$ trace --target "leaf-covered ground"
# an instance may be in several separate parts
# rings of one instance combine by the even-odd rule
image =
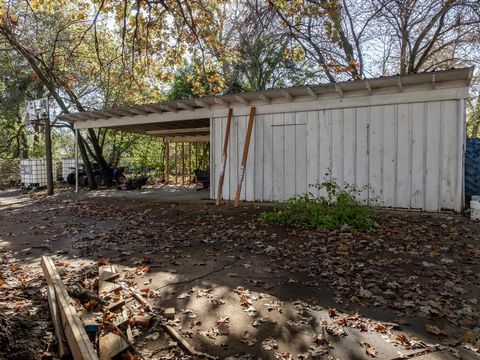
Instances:
[[[0,358],[17,359],[48,357],[56,348],[39,261],[41,254],[52,255],[65,280],[82,278],[101,256],[116,265],[125,279],[144,293],[155,308],[176,307],[176,320],[171,323],[200,351],[222,358],[307,359],[312,358],[339,359],[370,358],[391,359],[406,356],[473,356],[480,343],[480,226],[459,215],[379,211],[379,229],[371,232],[353,235],[340,231],[318,233],[271,226],[260,220],[258,215],[269,206],[245,204],[237,209],[228,204],[218,207],[196,195],[192,201],[174,203],[158,195],[101,196],[64,194],[48,199],[26,197],[14,192],[0,193],[0,325],[5,331],[0,333]],[[137,331],[136,344],[145,358],[186,358],[156,329]]]

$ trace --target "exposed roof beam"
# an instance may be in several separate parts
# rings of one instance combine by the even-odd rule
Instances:
[[[194,110],[194,107],[184,102],[180,101],[178,101],[177,104],[178,107],[188,110]]]
[[[66,118],[67,120],[78,121],[80,119],[82,119],[77,115],[79,114],[61,114],[62,118]]]
[[[292,94],[290,94],[287,90],[283,89],[282,88],[281,92],[285,98],[289,101],[293,101],[293,97]]]
[[[400,77],[398,78],[397,87],[398,87],[400,92],[402,92],[403,88],[402,78]]]
[[[163,110],[165,110],[176,113],[178,110],[179,109],[172,107],[174,106],[168,105],[160,105],[160,108]]]
[[[435,89],[436,79],[436,74],[433,74],[432,77],[432,89]]]
[[[210,127],[199,127],[195,128],[182,128],[172,129],[158,130],[154,130],[146,131],[147,134],[155,135],[178,134],[188,133],[203,132],[208,132],[210,131]]]
[[[98,113],[102,115],[107,115],[107,117],[119,117],[123,116],[119,114],[109,110],[103,110]]]
[[[369,81],[367,80],[365,80],[365,85],[368,91],[368,94],[371,95],[372,93],[372,88]]]
[[[268,104],[272,103],[271,102],[271,99],[264,94],[260,93],[258,96],[261,100]]]
[[[165,141],[172,142],[206,142],[210,141],[210,135],[195,135],[191,136],[173,136],[163,137]]]
[[[204,108],[211,108],[211,105],[202,100],[198,99],[195,99],[195,103],[199,106],[203,107]]]
[[[313,99],[317,100],[318,98],[318,94],[310,87],[306,87],[306,89],[308,93]]]
[[[336,90],[337,94],[341,95],[339,96],[342,97],[344,96],[344,93],[340,85],[336,84],[335,85],[335,92]]]
[[[146,105],[142,107],[144,108],[144,109],[151,112],[156,113],[162,114],[161,113],[163,112],[162,109],[161,109],[157,107],[153,107],[153,105]]]
[[[249,105],[249,101],[242,96],[238,95],[235,95],[235,99],[239,102],[246,105]]]
[[[92,112],[87,112],[86,115],[87,115],[91,118],[98,119],[103,119],[105,116],[101,114],[98,113],[98,111],[90,111]]]
[[[151,112],[145,110],[144,107],[139,107],[135,106],[137,107],[132,107],[128,109],[133,113],[137,114],[138,115],[146,115]]]
[[[230,106],[230,104],[224,100],[218,97],[214,97],[214,101],[218,104],[228,107]]]
[[[119,115],[126,116],[131,116],[136,114],[132,114],[129,110],[125,109],[113,108],[108,109],[109,112],[112,112]]]

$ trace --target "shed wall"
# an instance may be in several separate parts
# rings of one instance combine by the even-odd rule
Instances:
[[[362,201],[369,202],[375,199],[384,207],[419,209],[430,211],[451,210],[460,211],[462,207],[464,128],[463,100],[450,100],[406,103],[262,114],[256,115],[242,190],[241,199],[249,201],[284,201],[297,194],[314,190],[308,186],[332,178],[341,184],[354,184],[364,189],[361,194]],[[233,116],[223,191],[223,198],[233,200],[235,192],[248,119],[248,116]],[[221,163],[223,143],[227,117],[214,117],[211,121],[211,150],[212,162],[211,197],[215,194]]]

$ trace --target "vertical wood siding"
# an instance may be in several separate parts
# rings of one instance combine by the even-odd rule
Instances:
[[[307,185],[324,181],[327,173],[340,184],[354,184],[363,189],[360,196],[364,203],[376,199],[381,206],[435,211],[448,210],[460,211],[462,206],[462,182],[463,136],[461,100],[371,106],[352,108],[256,115],[241,196],[242,201],[284,201],[295,195],[315,190]],[[233,199],[238,176],[239,162],[242,154],[248,120],[246,116],[233,116],[223,194],[224,199]],[[227,117],[211,119],[212,179],[212,196],[214,196],[221,163],[221,153]]]

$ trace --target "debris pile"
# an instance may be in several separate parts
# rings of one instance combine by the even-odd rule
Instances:
[[[161,359],[175,358],[179,356],[187,358],[199,355],[204,357],[208,356],[198,353],[179,333],[175,328],[175,308],[154,309],[142,293],[149,294],[148,288],[138,289],[130,284],[128,279],[122,278],[119,272],[103,258],[98,261],[98,276],[93,275],[92,267],[83,269],[82,276],[83,284],[76,282],[67,287],[62,280],[51,257],[43,256],[42,267],[47,283],[47,292],[49,305],[58,345],[58,353],[60,357],[71,355],[76,359],[95,360],[107,360],[117,358],[135,360],[154,355]],[[160,339],[164,346],[152,351],[143,352],[137,349],[146,341],[156,341]],[[223,319],[223,324],[219,323],[221,331],[228,331],[228,319]],[[66,265],[61,262],[56,265]]]

